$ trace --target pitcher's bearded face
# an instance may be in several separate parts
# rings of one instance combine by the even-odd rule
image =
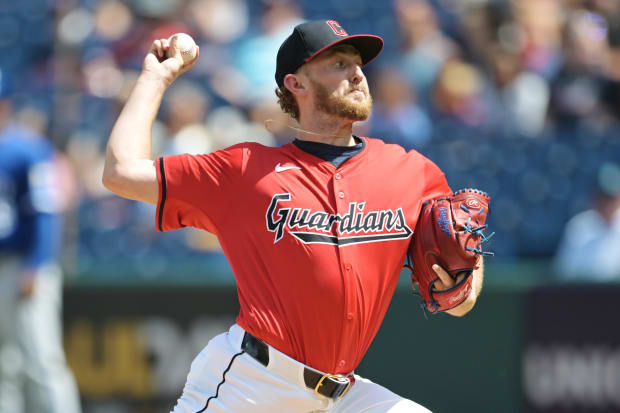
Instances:
[[[314,107],[318,111],[354,121],[362,121],[369,117],[372,106],[372,98],[369,92],[367,80],[362,70],[362,60],[358,51],[350,45],[338,45],[324,52],[302,68],[302,72],[309,81]]]
[[[341,88],[331,91],[325,86],[319,82],[311,80],[314,96],[315,108],[327,114],[333,115],[355,121],[362,121],[367,119],[371,113],[372,105],[372,98],[368,90],[367,84],[364,82],[356,85],[350,84],[343,92]]]

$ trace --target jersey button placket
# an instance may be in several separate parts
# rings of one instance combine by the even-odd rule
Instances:
[[[333,185],[334,192],[336,196],[337,201],[344,200],[345,196],[345,192],[343,190],[344,183],[343,179],[343,175],[339,172],[334,174]],[[346,210],[346,206],[338,201],[338,211]]]
[[[343,279],[345,290],[342,332],[342,338],[347,343],[349,348],[343,350],[343,355],[349,354],[352,348],[355,348],[355,343],[350,342],[351,337],[355,336],[354,328],[356,323],[353,322],[355,318],[354,307],[352,303],[353,298],[356,294],[355,287],[353,280],[353,265],[348,260],[347,248],[339,248],[339,254],[342,265],[343,275]],[[349,212],[349,203],[352,200],[347,198],[346,194],[347,190],[345,180],[341,172],[335,172],[332,183],[335,196],[337,212],[341,217]],[[338,368],[343,369],[346,365],[346,361],[342,358],[338,363]],[[350,236],[353,234],[338,234],[339,237]]]

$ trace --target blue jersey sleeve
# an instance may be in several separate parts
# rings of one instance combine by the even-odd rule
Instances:
[[[61,217],[57,214],[41,213],[37,213],[33,218],[33,228],[34,232],[31,243],[26,252],[26,265],[31,268],[36,268],[46,263],[56,260],[59,252],[59,246],[61,241],[60,236],[62,225]]]
[[[61,241],[62,219],[60,204],[61,188],[58,164],[54,154],[46,151],[31,164],[28,170],[28,195],[31,212],[32,237],[26,251],[26,264],[31,267],[37,267],[45,263],[53,261],[57,258]]]
[[[62,226],[61,205],[61,183],[57,159],[52,145],[44,138],[35,136],[31,133],[19,127],[9,127],[0,132],[0,252],[20,257],[23,265],[32,269],[57,259],[61,237]]]

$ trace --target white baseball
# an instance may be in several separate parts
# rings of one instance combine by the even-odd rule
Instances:
[[[171,46],[179,50],[182,57],[184,63],[188,63],[195,58],[197,52],[197,48],[195,42],[191,36],[187,34],[183,33],[177,33],[173,35],[168,39]],[[173,38],[177,38],[175,42],[173,42]]]

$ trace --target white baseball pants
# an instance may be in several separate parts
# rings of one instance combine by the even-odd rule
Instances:
[[[62,273],[56,265],[50,265],[41,269],[41,274],[37,277],[33,295],[24,299],[19,298],[19,281],[20,261],[2,256],[0,260],[0,413],[40,412],[45,413],[80,413],[81,409],[78,391],[74,378],[66,363],[62,342],[61,308],[62,290]]]
[[[306,387],[303,377],[304,365],[269,346],[269,363],[266,367],[241,350],[241,344],[245,332],[239,325],[233,325],[229,331],[214,337],[193,361],[183,392],[172,413],[243,413],[247,412],[260,413],[306,413],[319,412],[342,413],[429,413],[427,409],[407,399],[401,397],[381,386],[355,374],[355,383],[347,394],[336,400],[315,394],[313,390]]]

